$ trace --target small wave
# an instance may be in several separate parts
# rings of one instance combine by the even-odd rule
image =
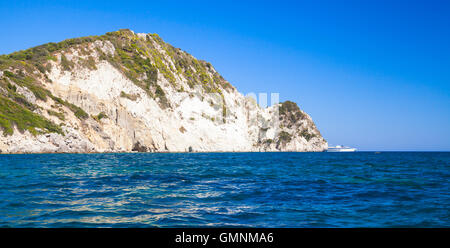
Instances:
[[[429,153],[425,154],[385,152],[378,154],[360,152],[351,156],[322,153],[247,153],[195,154],[82,154],[73,155],[61,154],[20,155],[0,167],[0,226],[11,227],[172,227],[180,226],[291,227],[385,227],[394,225],[408,227],[435,227],[450,226],[449,213],[445,207],[450,200],[448,176],[450,172],[448,153]],[[33,158],[33,164],[28,163]]]

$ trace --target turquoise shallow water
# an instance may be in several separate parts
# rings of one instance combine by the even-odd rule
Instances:
[[[178,227],[182,226],[305,227],[450,227],[450,153],[390,152],[358,152],[354,153],[231,153],[175,154],[65,154],[13,155],[0,155],[0,227]]]

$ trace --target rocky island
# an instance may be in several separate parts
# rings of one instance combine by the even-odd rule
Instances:
[[[120,30],[103,35],[70,39],[57,43],[50,43],[0,57],[0,153],[83,153],[106,152],[222,152],[245,151],[324,151],[328,145],[310,117],[293,102],[288,101],[263,108],[258,105],[255,100],[240,93],[216,71],[212,65],[166,43],[156,34],[135,33],[130,30]]]

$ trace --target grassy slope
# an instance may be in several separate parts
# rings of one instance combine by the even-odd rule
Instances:
[[[157,83],[158,74],[162,74],[178,91],[184,91],[183,87],[176,84],[176,77],[181,75],[187,80],[188,84],[192,89],[196,84],[202,86],[207,93],[215,92],[223,96],[222,89],[228,90],[234,88],[216,72],[210,63],[196,59],[187,53],[166,43],[157,34],[148,34],[144,39],[139,37],[130,30],[120,30],[100,36],[92,36],[65,40],[58,43],[49,43],[7,55],[0,55],[0,71],[3,71],[3,77],[0,77],[0,127],[5,135],[12,134],[12,126],[16,125],[21,130],[28,130],[33,133],[37,133],[35,128],[39,128],[47,132],[61,132],[60,128],[45,118],[32,112],[38,107],[28,102],[22,95],[16,93],[12,82],[19,86],[27,88],[40,100],[46,101],[48,96],[58,103],[69,107],[77,117],[83,120],[89,117],[87,113],[78,107],[54,96],[41,85],[40,81],[45,80],[50,82],[45,73],[51,70],[51,61],[57,61],[56,54],[65,52],[72,48],[76,48],[84,55],[90,54],[88,44],[99,40],[109,40],[117,50],[114,55],[106,54],[97,49],[101,60],[107,60],[138,86],[145,90],[149,96],[157,99],[163,109],[170,107],[163,90]],[[68,71],[74,69],[76,63],[68,60],[62,53],[61,60],[61,68]],[[79,64],[90,69],[96,69],[95,62],[91,56],[86,59],[78,59]],[[159,45],[165,52],[160,52],[155,44]],[[22,114],[16,116],[12,111]],[[226,106],[222,111],[226,114]],[[50,113],[57,113],[50,109]],[[169,63],[168,58],[173,62]],[[62,115],[59,119],[64,119]]]

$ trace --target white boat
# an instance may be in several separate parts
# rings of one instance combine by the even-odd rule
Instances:
[[[338,145],[334,147],[328,147],[327,152],[355,152],[356,150],[356,148],[347,147],[345,146]]]

